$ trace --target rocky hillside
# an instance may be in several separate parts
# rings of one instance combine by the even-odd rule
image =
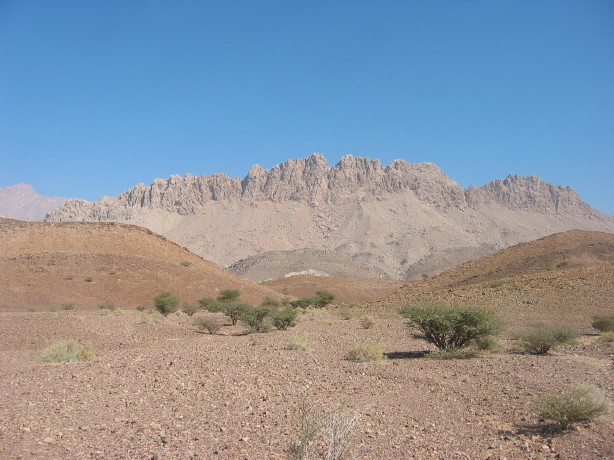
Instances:
[[[30,221],[39,220],[43,220],[48,212],[65,203],[68,199],[57,197],[50,197],[37,194],[31,185],[26,184],[18,184],[8,187],[0,188],[0,217],[4,217]]]
[[[127,310],[140,305],[151,307],[155,296],[165,290],[173,292],[187,302],[195,304],[200,297],[217,297],[221,289],[238,288],[246,301],[257,303],[267,296],[281,299],[282,295],[225,271],[183,248],[143,228],[113,223],[33,223],[4,219],[0,220],[0,311],[15,310],[59,308],[62,303],[73,303],[76,309],[93,308],[107,302]]]
[[[106,197],[97,202],[70,200],[47,216],[49,221],[109,221],[128,222],[150,228],[221,266],[231,266],[235,272],[256,281],[283,277],[286,273],[314,270],[332,275],[406,279],[417,279],[520,242],[571,229],[614,231],[613,218],[597,212],[581,200],[571,188],[549,184],[534,176],[526,178],[512,175],[480,187],[462,188],[432,163],[411,164],[399,159],[384,167],[375,159],[346,156],[331,168],[321,154],[314,154],[308,158],[287,161],[268,170],[254,165],[243,180],[220,174],[208,176],[171,176],[168,180],[156,179],[149,187],[141,184],[115,197]]]
[[[428,301],[443,302],[449,304],[476,305],[495,309],[507,322],[510,330],[536,322],[546,321],[572,324],[579,327],[583,332],[590,332],[591,318],[595,315],[614,315],[614,301],[612,294],[614,287],[614,234],[601,232],[569,231],[514,246],[483,258],[476,259],[429,279],[408,284],[386,298],[369,303],[368,308],[377,311],[396,312],[401,306]]]

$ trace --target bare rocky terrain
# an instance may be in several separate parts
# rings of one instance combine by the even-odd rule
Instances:
[[[592,210],[571,188],[549,184],[535,176],[523,177],[511,175],[480,187],[462,188],[432,163],[408,163],[399,159],[384,167],[375,159],[346,156],[331,168],[321,154],[314,154],[306,159],[290,160],[269,170],[254,165],[243,180],[220,174],[208,176],[173,176],[168,179],[157,179],[149,186],[140,184],[115,197],[106,197],[97,202],[70,200],[48,215],[49,221],[117,221],[146,227],[189,249],[195,253],[252,281],[283,278],[287,273],[314,270],[331,276],[390,279],[422,279],[470,260],[516,244],[570,229],[614,231],[613,217]]]
[[[535,413],[534,404],[539,396],[577,382],[597,385],[614,401],[614,343],[601,342],[590,325],[592,314],[614,314],[612,235],[595,232],[569,232],[515,247],[426,280],[410,283],[383,299],[332,306],[325,311],[307,311],[295,328],[263,334],[245,334],[245,327],[224,325],[217,335],[202,334],[192,324],[193,319],[182,313],[169,316],[163,324],[143,324],[140,312],[132,310],[121,316],[103,316],[93,306],[108,299],[109,292],[122,288],[121,278],[134,280],[132,290],[157,272],[170,273],[168,288],[176,292],[186,289],[184,278],[199,269],[198,282],[220,284],[217,272],[195,255],[145,230],[119,224],[32,224],[4,221],[0,238],[2,263],[1,280],[22,265],[26,268],[1,290],[21,288],[23,304],[2,304],[0,320],[0,458],[45,459],[121,458],[284,459],[287,446],[298,437],[300,407],[305,403],[317,411],[340,409],[362,414],[352,436],[352,458],[429,459],[608,459],[614,457],[614,420],[608,416],[561,433]],[[397,310],[401,305],[433,298],[451,303],[476,303],[496,310],[509,325],[501,340],[504,348],[494,353],[482,352],[464,359],[441,360],[428,358],[429,345],[412,337]],[[85,291],[88,299],[69,311],[28,311],[28,295],[34,303],[58,290],[62,299],[90,283],[66,284],[51,271],[70,273],[74,262],[95,259],[98,267],[106,251],[140,263],[121,266],[105,283],[105,291]],[[516,353],[509,331],[525,327],[534,321],[571,323],[583,334],[577,345],[559,348],[544,357]],[[51,364],[36,361],[45,346],[69,336],[93,347],[95,359],[80,363]],[[347,351],[364,341],[382,345],[389,356],[386,362],[360,364],[346,360]],[[290,341],[301,334],[313,345],[309,351],[288,349]],[[360,327],[360,315],[367,312],[376,318],[371,330]],[[47,269],[50,282],[34,284],[37,266]],[[239,289],[262,295],[266,289],[245,281]],[[355,317],[346,321],[336,312],[349,309]],[[32,254],[33,258],[12,262],[13,254]],[[141,279],[139,273],[149,263],[155,267]],[[201,312],[196,315],[225,320],[218,314]],[[62,249],[57,253],[45,254],[49,247]],[[189,268],[181,265],[181,260],[193,261]],[[86,241],[92,255],[81,249]]]
[[[67,202],[67,198],[43,196],[35,192],[32,186],[27,184],[18,184],[11,186],[0,188],[0,217],[10,218],[29,221],[42,220],[45,218],[47,213]]]

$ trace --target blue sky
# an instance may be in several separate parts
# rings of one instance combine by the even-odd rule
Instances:
[[[536,174],[551,183],[572,186],[590,205],[614,214],[614,3],[610,0],[416,1],[138,1],[0,0],[0,187],[26,182],[42,194],[95,200],[104,195],[116,195],[138,183],[172,175],[225,173],[242,178],[254,162],[268,168],[288,159],[323,153],[332,166],[344,154],[378,158],[385,164],[398,157],[410,162],[431,161],[463,186],[480,185],[511,173],[523,175]]]

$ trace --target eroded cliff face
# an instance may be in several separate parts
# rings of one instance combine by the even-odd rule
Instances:
[[[243,180],[230,178],[223,174],[207,176],[172,176],[168,179],[157,179],[149,186],[140,184],[115,197],[106,197],[97,202],[70,200],[47,216],[50,221],[111,221],[128,222],[149,228],[186,247],[221,266],[232,266],[244,276],[257,281],[306,270],[324,271],[333,275],[402,278],[414,278],[433,274],[475,257],[524,241],[571,229],[614,231],[612,217],[595,212],[571,188],[552,185],[535,176],[523,177],[511,175],[480,187],[462,188],[432,163],[410,163],[397,159],[385,167],[376,159],[347,156],[331,168],[321,154],[314,154],[307,158],[290,160],[267,170],[254,165]]]
[[[439,209],[471,207],[477,209],[494,202],[511,209],[521,209],[546,213],[566,213],[588,217],[596,213],[570,188],[548,184],[536,176],[523,177],[511,175],[504,179],[497,179],[481,188],[471,187],[465,190],[447,176],[433,163],[411,164],[399,159],[384,168],[377,159],[344,156],[334,167],[329,167],[324,157],[318,153],[307,158],[291,160],[266,170],[257,165],[253,166],[243,180],[229,178],[226,174],[173,176],[168,179],[157,179],[149,186],[140,184],[115,197],[106,197],[97,202],[70,200],[49,214],[48,221],[82,220],[113,220],[130,218],[143,211],[159,210],[187,215],[197,213],[211,201],[269,201],[278,203],[288,201],[304,202],[316,207],[323,203],[334,204],[355,201],[369,201],[381,199],[391,194],[399,194],[410,191],[422,202]]]

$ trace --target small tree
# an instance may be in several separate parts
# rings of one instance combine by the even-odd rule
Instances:
[[[221,310],[224,314],[230,318],[232,325],[236,325],[239,320],[243,319],[243,318],[251,308],[250,305],[240,302],[230,302],[222,305]]]
[[[292,307],[288,307],[274,312],[273,312],[271,316],[273,325],[280,330],[286,330],[290,327],[294,327],[296,325],[297,313]]]
[[[240,291],[236,289],[225,289],[220,292],[220,293],[217,299],[219,301],[224,303],[229,302],[237,301],[239,299],[240,295]]]
[[[271,309],[264,307],[253,307],[247,309],[240,318],[249,326],[251,332],[266,332],[270,329],[264,320],[271,314]]]
[[[419,330],[415,337],[423,339],[445,352],[466,347],[481,338],[498,334],[503,328],[503,324],[496,316],[494,311],[473,307],[453,307],[434,304],[430,305],[406,307],[399,312],[402,316],[409,319],[409,326]]]
[[[159,294],[154,300],[156,310],[165,316],[169,314],[177,311],[179,307],[180,299],[169,292],[166,291]]]
[[[208,297],[207,298],[203,298],[198,300],[199,305],[201,309],[206,310],[212,312],[218,312],[222,310],[222,303],[218,300]]]
[[[310,298],[305,297],[292,301],[290,301],[290,305],[293,307],[298,308],[307,308],[311,305],[314,304],[314,298]]]

